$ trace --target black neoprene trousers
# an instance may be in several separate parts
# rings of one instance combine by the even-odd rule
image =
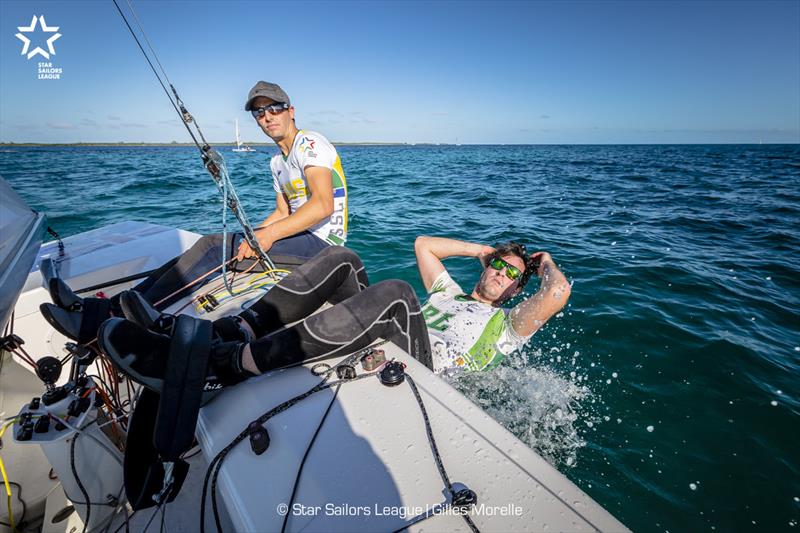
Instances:
[[[173,294],[177,290],[212,270],[214,275],[208,277],[206,281],[221,272],[221,268],[223,241],[222,234],[210,234],[202,237],[187,251],[163,265],[133,289],[140,293],[152,304],[164,299],[158,307],[164,309],[185,296],[185,292]],[[311,233],[306,231],[275,242],[269,252],[269,256],[277,266],[292,269],[306,261],[330,245]],[[242,235],[237,233],[227,233],[226,238],[226,260],[234,257],[243,239]],[[252,265],[253,261],[247,259],[229,270],[243,270]],[[255,267],[254,271],[261,271],[260,265]]]
[[[348,354],[367,347],[380,337],[393,342],[428,367],[432,368],[430,343],[416,294],[408,283],[398,280],[388,280],[369,286],[367,276],[360,258],[351,249],[332,245],[285,277],[262,298],[241,315],[255,331],[257,339],[249,344],[257,368],[262,372],[299,363],[320,360]],[[326,301],[334,306],[312,315]]]

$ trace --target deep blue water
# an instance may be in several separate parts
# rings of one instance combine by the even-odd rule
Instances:
[[[350,245],[362,256],[373,281],[397,277],[411,282],[423,297],[414,262],[413,240],[419,234],[443,235],[489,243],[513,239],[550,252],[574,285],[569,307],[534,336],[525,352],[510,358],[492,373],[466,376],[455,384],[635,531],[767,531],[800,530],[800,229],[800,146],[707,146],[495,146],[339,147],[350,190]],[[220,230],[221,200],[192,148],[0,148],[0,173],[33,208],[47,212],[53,229],[66,236],[122,220],[141,220],[203,232]],[[275,206],[266,153],[235,154],[223,149],[239,195],[254,223]],[[453,259],[448,266],[465,288],[472,285],[479,275],[475,260]]]

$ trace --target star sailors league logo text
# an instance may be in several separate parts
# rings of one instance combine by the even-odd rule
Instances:
[[[38,16],[34,15],[29,26],[18,26],[19,33],[15,35],[23,44],[21,55],[24,55],[29,60],[38,55],[47,60],[38,62],[38,79],[60,79],[63,72],[63,68],[53,67],[50,57],[56,54],[54,46],[54,42],[63,35],[58,32],[59,26],[47,26],[44,15]],[[38,45],[44,44],[46,49]],[[40,31],[36,30],[38,24]],[[44,43],[40,42],[45,39]]]

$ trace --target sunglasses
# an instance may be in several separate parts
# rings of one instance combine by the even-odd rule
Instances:
[[[505,268],[506,270],[506,275],[510,280],[514,281],[518,279],[522,274],[520,269],[510,264],[501,258],[495,257],[489,262],[489,266],[494,269],[499,271]]]
[[[257,119],[263,117],[267,113],[273,115],[277,115],[281,113],[290,107],[288,103],[274,103],[269,105],[257,107],[252,109],[251,112],[252,116]]]

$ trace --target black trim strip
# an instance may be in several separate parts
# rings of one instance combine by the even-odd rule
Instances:
[[[76,293],[83,293],[93,291],[104,288],[123,283],[144,278],[156,272],[159,269],[154,269],[147,271],[123,277],[112,280],[95,285],[73,291]]]

